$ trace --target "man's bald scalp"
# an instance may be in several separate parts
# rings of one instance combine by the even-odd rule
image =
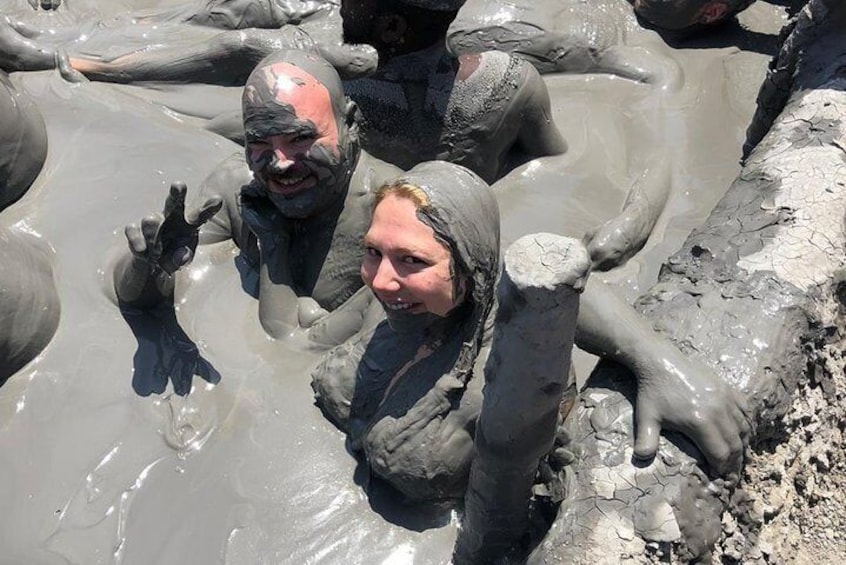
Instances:
[[[252,86],[260,90],[264,87],[266,80],[264,72],[266,68],[282,63],[286,63],[299,68],[310,75],[327,89],[336,119],[341,123],[346,113],[346,100],[342,82],[335,68],[319,55],[313,52],[307,51],[286,49],[273,52],[260,61],[250,74],[245,85],[245,90]]]

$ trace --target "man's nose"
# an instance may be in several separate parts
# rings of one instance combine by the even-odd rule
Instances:
[[[273,143],[273,153],[275,163],[280,167],[286,168],[292,164],[295,159],[296,150],[289,142],[282,140],[278,140]]]
[[[383,256],[378,265],[371,284],[373,289],[378,292],[397,292],[400,288],[399,276],[391,261]]]

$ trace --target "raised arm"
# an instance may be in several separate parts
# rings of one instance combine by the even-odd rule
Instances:
[[[739,470],[750,428],[744,403],[710,368],[691,359],[665,337],[654,330],[651,324],[599,279],[594,276],[589,282],[581,301],[575,342],[584,350],[619,363],[631,370],[637,381],[638,394],[635,413],[636,433],[634,452],[639,458],[650,459],[655,455],[661,430],[665,427],[682,433],[697,445],[716,474],[722,475]]]

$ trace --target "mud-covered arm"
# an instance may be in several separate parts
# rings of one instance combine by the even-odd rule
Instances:
[[[652,328],[651,324],[597,277],[592,277],[582,298],[576,336],[576,344],[586,351],[622,364],[634,373],[638,388],[635,417],[636,427],[635,455],[647,459],[655,455],[662,426],[683,433],[697,445],[714,471],[720,475],[739,470],[750,428],[744,402],[709,368],[689,358],[671,342]]]
[[[259,261],[259,320],[265,331],[272,337],[278,339],[290,337],[300,329],[299,318],[299,298],[294,289],[294,281],[289,256],[291,241],[290,220],[284,218],[274,204],[255,187],[245,187],[240,196],[240,210],[243,221],[258,241]]]
[[[531,158],[562,154],[567,151],[567,144],[553,120],[549,93],[545,83],[536,69],[529,64],[525,64],[526,72],[524,81],[516,101],[520,109],[520,126],[517,137],[520,147],[527,156]]]
[[[639,251],[645,245],[664,209],[671,189],[670,157],[664,154],[656,153],[633,182],[624,204],[622,211],[602,224],[587,231],[584,237],[584,242],[591,256],[594,269],[604,271],[620,266]]]
[[[116,261],[113,272],[113,285],[115,294],[120,303],[141,308],[152,308],[172,298],[175,285],[174,274],[192,260],[198,244],[200,227],[221,209],[223,203],[219,197],[212,197],[186,213],[185,208],[185,199],[187,188],[183,183],[174,183],[165,202],[164,213],[146,217],[138,224],[130,224],[124,229],[129,248]]]

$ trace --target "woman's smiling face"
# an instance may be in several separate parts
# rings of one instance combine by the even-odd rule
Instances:
[[[416,205],[411,199],[390,192],[376,205],[370,227],[364,238],[366,254],[361,267],[361,274],[364,281],[383,305],[389,315],[399,313],[420,314],[429,313],[444,317],[461,301],[462,296],[456,296],[451,265],[452,261],[450,251],[436,239],[433,229],[418,219]]]

